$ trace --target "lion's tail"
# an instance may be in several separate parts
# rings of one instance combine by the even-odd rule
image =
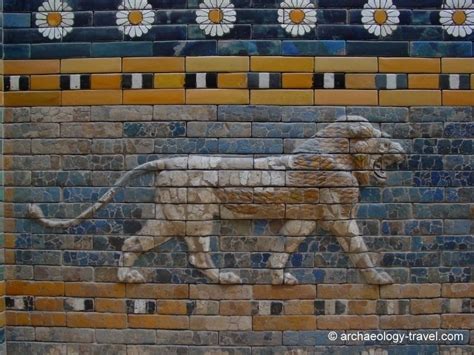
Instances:
[[[69,220],[51,219],[45,218],[44,213],[38,205],[30,204],[28,208],[28,217],[35,219],[39,223],[47,227],[54,228],[65,228],[79,224],[83,220],[92,216],[96,212],[108,204],[113,198],[119,189],[119,188],[123,187],[133,178],[151,171],[157,171],[164,170],[166,164],[165,160],[160,159],[140,165],[129,171],[117,180],[111,188],[100,197],[98,201],[74,218]]]

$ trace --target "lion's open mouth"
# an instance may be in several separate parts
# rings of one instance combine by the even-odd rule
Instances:
[[[382,159],[379,159],[375,161],[373,167],[375,177],[379,180],[385,181],[387,179],[387,175],[385,171],[384,172],[384,167]]]

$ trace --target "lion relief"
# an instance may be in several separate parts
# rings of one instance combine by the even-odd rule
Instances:
[[[146,281],[139,268],[134,268],[134,263],[140,255],[175,237],[183,237],[187,244],[189,262],[213,282],[228,283],[241,283],[240,277],[235,273],[221,271],[215,266],[210,253],[210,236],[220,235],[220,220],[277,220],[282,222],[278,234],[286,238],[284,252],[272,253],[268,263],[273,284],[297,284],[297,279],[289,272],[285,272],[285,267],[291,253],[297,250],[300,243],[315,230],[318,226],[334,235],[354,266],[363,274],[368,284],[389,284],[394,282],[387,273],[376,269],[355,219],[360,193],[360,186],[376,183],[384,183],[387,178],[385,168],[401,161],[404,153],[402,147],[370,124],[364,117],[348,116],[324,127],[313,137],[296,146],[291,154],[258,158],[252,155],[224,156],[190,155],[186,157],[166,158],[145,163],[127,172],[94,204],[75,218],[69,220],[47,219],[37,205],[30,205],[29,216],[46,227],[67,228],[93,216],[95,212],[109,203],[119,189],[124,188],[133,177],[152,172],[156,174],[156,218],[148,221],[135,235],[126,238],[122,248],[121,266],[118,270],[118,279],[123,282],[137,283]]]

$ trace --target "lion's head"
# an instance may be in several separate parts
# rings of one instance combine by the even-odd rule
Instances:
[[[294,149],[293,153],[319,154],[326,155],[333,155],[338,162],[344,154],[350,153],[350,167],[353,171],[357,172],[356,177],[361,179],[365,176],[366,181],[368,175],[363,173],[369,172],[379,183],[383,183],[388,178],[384,170],[389,166],[400,162],[403,160],[405,152],[400,144],[390,139],[389,136],[374,127],[364,118],[360,116],[348,116],[328,125],[318,132],[313,138],[306,141]],[[336,163],[335,170],[338,168]]]

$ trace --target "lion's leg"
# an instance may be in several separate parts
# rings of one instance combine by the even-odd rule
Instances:
[[[189,254],[188,259],[190,263],[197,268],[213,282],[228,283],[226,284],[235,283],[240,283],[242,279],[232,272],[220,273],[212,260],[210,253],[210,237],[184,237],[187,244]]]
[[[368,249],[362,236],[355,220],[337,220],[339,221],[326,222],[331,232],[335,234],[339,243],[345,252],[348,254],[351,261],[355,267],[360,269],[368,284],[389,284],[393,283],[393,279],[385,272],[377,270],[368,252]]]
[[[270,267],[273,269],[272,274],[272,284],[283,284],[294,285],[298,283],[298,279],[289,272],[284,272],[284,269],[288,261],[290,254],[296,251],[305,238],[315,229],[316,223],[312,221],[305,221],[293,220],[285,223],[285,225],[281,228],[280,233],[282,235],[287,236],[285,243],[285,253],[273,253],[269,260]]]
[[[145,282],[145,279],[138,269],[133,269],[133,266],[138,258],[141,254],[154,248],[154,247],[163,243],[170,239],[170,237],[161,237],[157,238],[149,236],[133,236],[126,239],[122,247],[123,252],[120,263],[121,267],[119,268],[117,276],[121,282],[132,283],[141,283]]]

